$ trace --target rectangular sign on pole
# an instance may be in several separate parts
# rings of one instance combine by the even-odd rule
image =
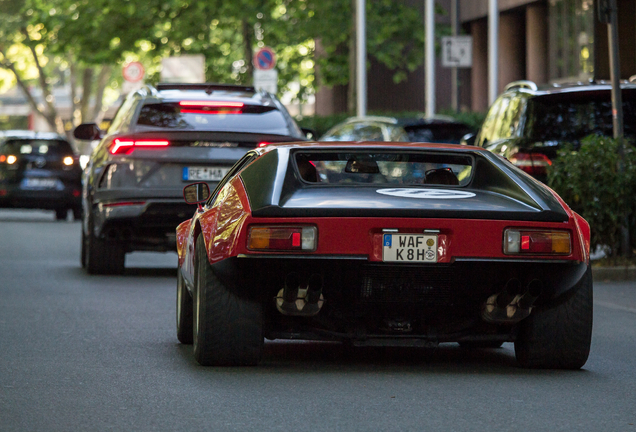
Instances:
[[[258,69],[254,69],[253,74],[253,78],[254,86],[257,90],[261,89],[272,94],[276,94],[278,89],[277,85],[278,75],[278,71],[275,69],[264,70]]]
[[[442,67],[464,67],[468,68],[472,66],[472,36],[450,36],[448,37],[442,37]]]

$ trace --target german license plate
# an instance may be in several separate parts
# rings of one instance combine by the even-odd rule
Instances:
[[[230,167],[184,167],[182,177],[184,181],[220,181],[225,175],[228,171]]]
[[[423,234],[383,234],[383,262],[416,262],[437,263],[437,235]]]
[[[37,188],[46,189],[55,188],[57,185],[57,179],[47,178],[25,178],[23,182],[23,186],[29,188]]]

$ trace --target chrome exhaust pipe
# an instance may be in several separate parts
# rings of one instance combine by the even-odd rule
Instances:
[[[488,298],[482,307],[482,311],[481,315],[484,320],[491,323],[516,323],[529,316],[532,310],[532,306],[541,293],[543,288],[542,282],[537,279],[531,281],[523,294],[521,294],[520,285],[518,279],[511,279],[506,284],[503,291]]]
[[[285,286],[279,292],[275,299],[277,308],[282,314],[292,316],[313,316],[319,313],[324,302],[324,298],[322,294],[323,278],[321,274],[312,274],[305,286],[301,286],[300,280],[297,273],[289,273],[285,279]]]
[[[517,307],[521,309],[531,309],[533,305],[536,300],[540,295],[543,290],[543,284],[540,280],[536,279],[528,283],[528,288],[525,294],[519,299],[517,303]]]

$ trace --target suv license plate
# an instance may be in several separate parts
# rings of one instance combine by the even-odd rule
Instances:
[[[437,235],[421,234],[383,234],[383,262],[416,262],[437,263]]]
[[[57,179],[45,178],[25,178],[23,182],[23,186],[27,188],[32,188],[49,189],[57,187]]]
[[[184,181],[220,181],[225,175],[229,171],[229,167],[184,167],[182,177]]]

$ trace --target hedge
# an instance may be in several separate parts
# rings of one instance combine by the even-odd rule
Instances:
[[[610,257],[616,258],[620,251],[622,225],[626,216],[628,221],[632,248],[636,247],[636,152],[633,146],[626,142],[624,157],[620,159],[619,150],[622,140],[595,135],[590,135],[583,139],[579,151],[574,151],[571,146],[561,150],[548,171],[548,185],[558,193],[572,209],[581,215],[590,223],[592,236],[591,241],[592,250],[596,250],[597,246],[602,246]],[[623,173],[619,168],[619,161],[623,167]]]

